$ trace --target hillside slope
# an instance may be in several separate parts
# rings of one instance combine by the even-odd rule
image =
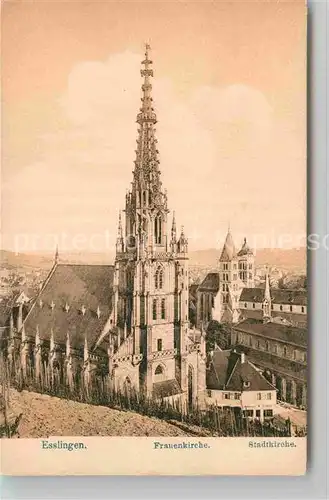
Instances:
[[[106,407],[90,405],[26,391],[19,392],[10,390],[10,413],[16,415],[23,414],[18,430],[19,438],[42,438],[52,436],[185,436],[192,435],[171,424],[161,420],[140,415],[134,412],[114,410]]]

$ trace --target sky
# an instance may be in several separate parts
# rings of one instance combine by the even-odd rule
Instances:
[[[304,1],[268,1],[254,2],[177,2],[92,2],[70,1],[6,2],[2,9],[2,191],[2,248],[18,251],[52,251],[58,241],[60,251],[113,252],[119,210],[124,208],[125,193],[131,182],[137,135],[136,115],[140,106],[141,89],[140,64],[144,56],[144,42],[151,43],[154,72],[153,87],[154,106],[158,117],[157,134],[163,185],[167,188],[169,209],[176,212],[177,225],[184,225],[191,249],[220,248],[229,226],[238,247],[245,235],[257,247],[298,247],[306,232],[306,22]]]

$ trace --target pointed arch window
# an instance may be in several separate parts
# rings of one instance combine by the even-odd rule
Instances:
[[[155,381],[162,381],[164,378],[165,373],[164,371],[164,367],[162,365],[158,365],[156,368],[154,373],[155,377]]]
[[[127,395],[128,394],[131,392],[132,388],[132,386],[131,381],[129,377],[126,377],[125,381],[124,382],[124,391]]]
[[[152,308],[152,314],[153,320],[156,320],[157,318],[157,300],[155,299],[153,299]]]
[[[160,214],[156,216],[154,223],[154,230],[155,244],[161,244],[162,242],[162,218]]]
[[[162,298],[161,301],[161,318],[162,320],[166,319],[166,303],[165,298]]]
[[[155,277],[155,288],[157,289],[161,289],[163,288],[164,280],[164,272],[162,268],[160,267],[156,270]]]
[[[139,279],[140,281],[139,286],[140,284],[140,289],[142,290],[144,286],[144,270],[141,266],[140,270]]]

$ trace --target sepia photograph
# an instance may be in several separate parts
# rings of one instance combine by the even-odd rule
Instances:
[[[0,425],[2,442],[37,438],[42,450],[72,448],[71,437],[152,437],[154,452],[168,446],[159,438],[179,438],[177,448],[188,448],[191,438],[200,444],[207,438],[248,438],[248,443],[293,438],[295,444],[307,436],[307,383],[308,321],[306,201],[306,8],[303,0],[247,2],[82,2],[5,2],[2,8],[2,119],[0,317]]]

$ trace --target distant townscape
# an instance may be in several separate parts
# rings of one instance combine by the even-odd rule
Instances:
[[[247,240],[236,242],[230,228],[220,249],[190,252],[188,238],[183,227],[178,230],[174,213],[169,223],[168,197],[161,181],[155,126],[157,117],[153,107],[151,78],[154,74],[147,44],[142,67],[142,105],[137,115],[138,135],[132,183],[124,201],[124,211],[120,211],[114,257],[85,255],[65,256],[58,248],[53,257],[35,254],[17,254],[2,250],[0,318],[2,405],[3,415],[2,435],[33,437],[42,430],[53,434],[81,432],[90,435],[124,432],[128,435],[137,435],[132,426],[123,431],[116,427],[96,430],[88,421],[83,429],[78,422],[85,415],[86,405],[93,405],[94,418],[106,408],[110,419],[116,414],[133,413],[140,435],[171,435],[258,436],[297,436],[306,434],[307,382],[307,292],[305,250],[251,249]],[[71,421],[63,428],[61,412],[54,418],[55,408],[64,408],[57,398],[70,401]],[[46,395],[53,397],[47,401],[47,413],[41,414],[38,400]],[[27,426],[26,415],[29,407],[34,409],[35,427]],[[150,423],[151,418],[159,422],[158,427]]]

